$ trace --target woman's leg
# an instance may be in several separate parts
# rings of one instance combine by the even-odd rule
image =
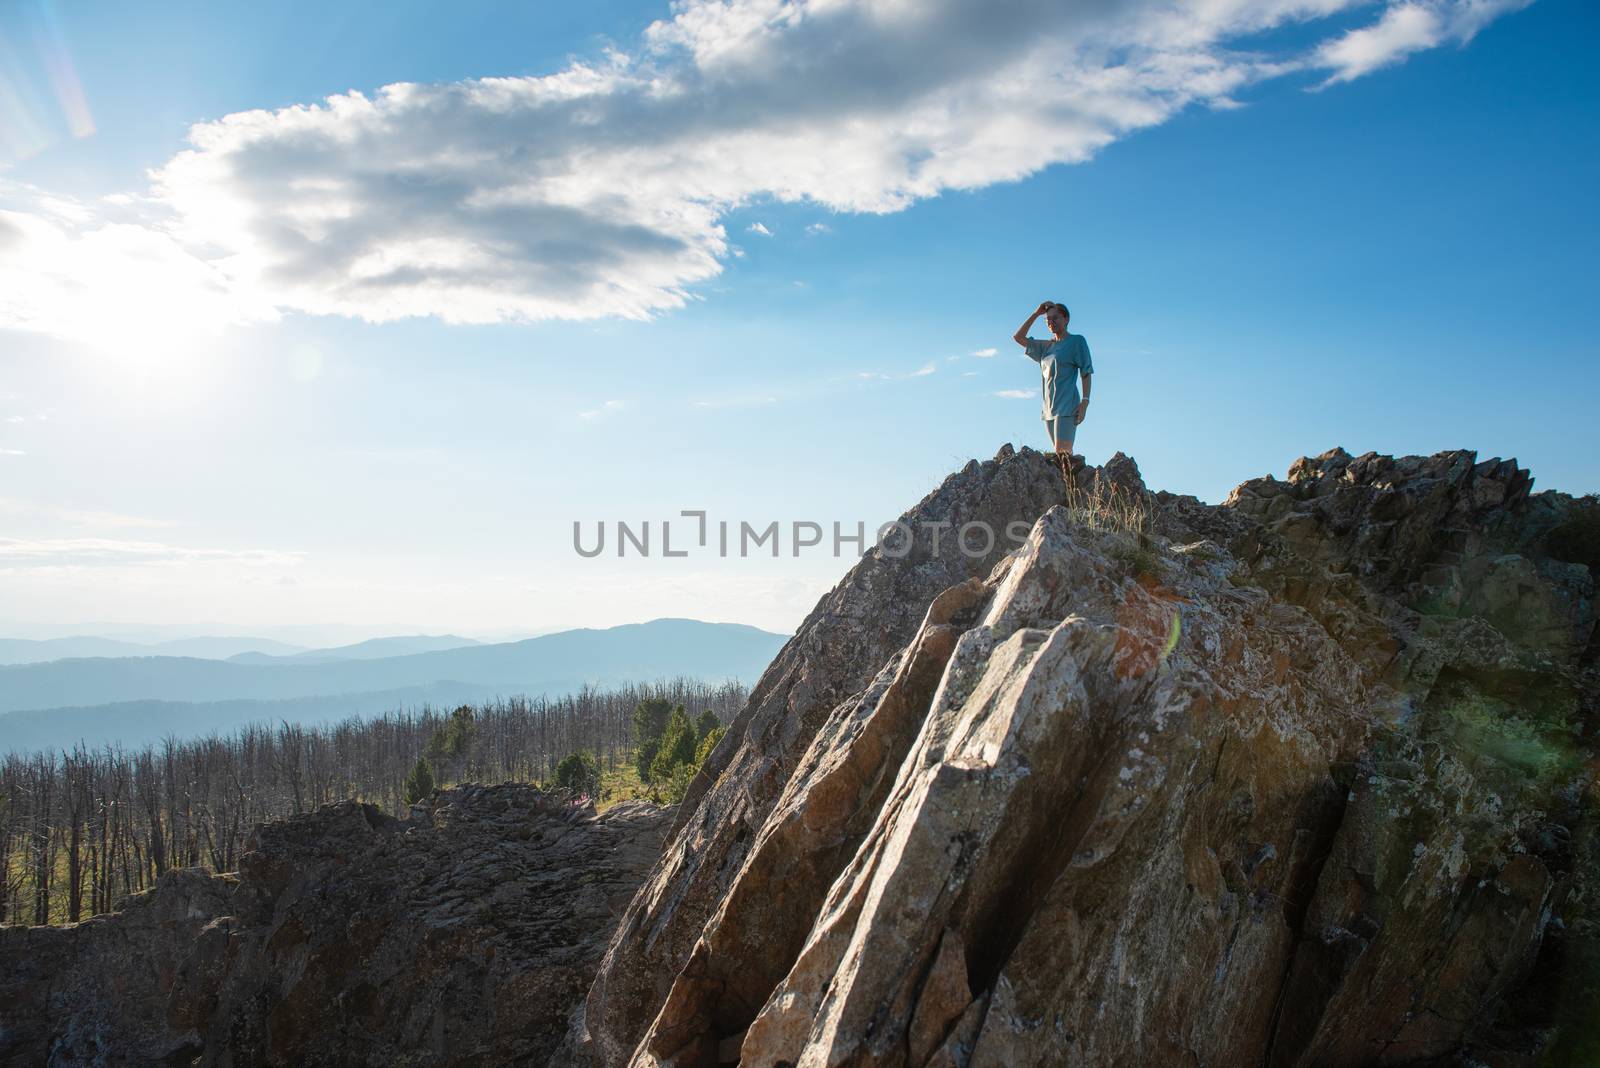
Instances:
[[[1074,439],[1071,432],[1076,429],[1072,417],[1065,416],[1046,421],[1046,426],[1054,445],[1057,461],[1069,491],[1073,488],[1071,473],[1071,462]]]

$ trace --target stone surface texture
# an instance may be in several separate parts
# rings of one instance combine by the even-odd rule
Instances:
[[[1600,996],[1595,859],[1597,685],[1594,574],[1545,552],[1546,537],[1584,504],[1557,492],[1533,495],[1527,471],[1463,451],[1400,459],[1335,450],[1242,485],[1220,506],[1146,490],[1131,459],[1077,471],[1070,502],[1053,457],[1009,450],[950,476],[906,521],[1027,525],[1022,547],[981,556],[923,538],[904,557],[876,549],[824,599],[769,669],[677,819],[676,832],[622,921],[556,1063],[651,1066],[1320,1065],[1577,1063],[1596,1048],[1591,1009]]]

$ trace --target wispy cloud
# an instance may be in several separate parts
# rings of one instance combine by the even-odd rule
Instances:
[[[18,457],[27,455],[26,451],[22,450],[7,448],[0,448],[0,456],[11,456]]]
[[[626,401],[615,399],[608,399],[596,407],[578,412],[578,417],[587,420],[591,420],[615,414],[626,407]]]
[[[698,399],[693,402],[694,407],[705,409],[726,409],[761,406],[770,406],[778,403],[778,397],[768,394],[752,395]]]
[[[1162,124],[1191,106],[1229,107],[1240,90],[1299,73],[1345,82],[1439,44],[1468,41],[1483,25],[1529,0],[1389,0],[1373,24],[1283,52],[1262,51],[1261,34],[1364,10],[1372,0],[1136,0],[1063,6],[1056,1],[874,3],[869,0],[681,0],[629,50],[611,49],[546,76],[396,84],[279,109],[240,112],[192,127],[187,148],[156,169],[148,192],[86,204],[26,189],[0,217],[0,324],[113,344],[183,323],[234,324],[294,311],[386,321],[421,315],[459,323],[622,317],[641,319],[684,305],[735,256],[723,220],[763,198],[810,202],[833,213],[893,213],[932,196],[1021,179],[1051,165],[1081,163],[1128,134]]]
[[[995,391],[992,395],[999,398],[1016,399],[1022,399],[1037,398],[1039,394],[1035,391],[1018,389],[1007,389],[1003,390]]]
[[[172,521],[133,516],[103,511],[67,508],[43,502],[30,501],[8,497],[0,497],[0,514],[46,518],[60,522],[94,528],[161,528],[175,525]]]
[[[831,228],[828,224],[821,222],[815,222],[810,224],[805,228],[805,232],[809,235],[819,235],[826,234],[831,232]]]
[[[987,347],[974,350],[970,353],[971,356],[979,358],[987,359],[996,357],[998,353],[997,349],[993,347]]]
[[[0,537],[0,570],[39,568],[77,568],[132,565],[157,566],[187,563],[221,561],[258,566],[286,567],[300,563],[305,553],[258,549],[236,550],[196,548],[151,542],[96,538],[21,539]]]
[[[772,232],[762,223],[758,221],[747,227],[747,231],[768,237],[772,236]]]
[[[876,371],[865,371],[857,372],[856,377],[863,380],[882,381],[905,380],[929,376],[938,372],[937,363],[929,362],[913,370],[895,373]]]

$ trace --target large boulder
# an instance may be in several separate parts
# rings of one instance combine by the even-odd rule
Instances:
[[[1130,461],[1077,472],[1069,501],[1052,458],[1006,450],[989,465],[968,465],[908,516],[911,521],[982,518],[1001,527],[1039,508],[1023,545],[995,558],[874,551],[824,600],[773,665],[720,747],[710,781],[679,813],[680,826],[619,928],[558,1062],[649,1065],[1441,1064],[1472,1055],[1485,1064],[1532,1064],[1540,1052],[1589,1050],[1588,1009],[1600,987],[1594,877],[1596,680],[1593,574],[1540,550],[1575,505],[1561,494],[1530,497],[1531,479],[1513,463],[1457,453],[1395,459],[1334,452],[1295,464],[1288,479],[1246,482],[1221,506],[1145,491]]]

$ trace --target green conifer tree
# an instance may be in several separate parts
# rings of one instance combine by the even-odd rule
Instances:
[[[652,782],[652,771],[653,765],[660,748],[660,740],[652,740],[639,745],[635,751],[635,764],[641,782],[648,784]]]
[[[425,756],[419,758],[405,781],[404,787],[407,804],[413,804],[429,796],[435,788],[435,780],[432,768]]]

